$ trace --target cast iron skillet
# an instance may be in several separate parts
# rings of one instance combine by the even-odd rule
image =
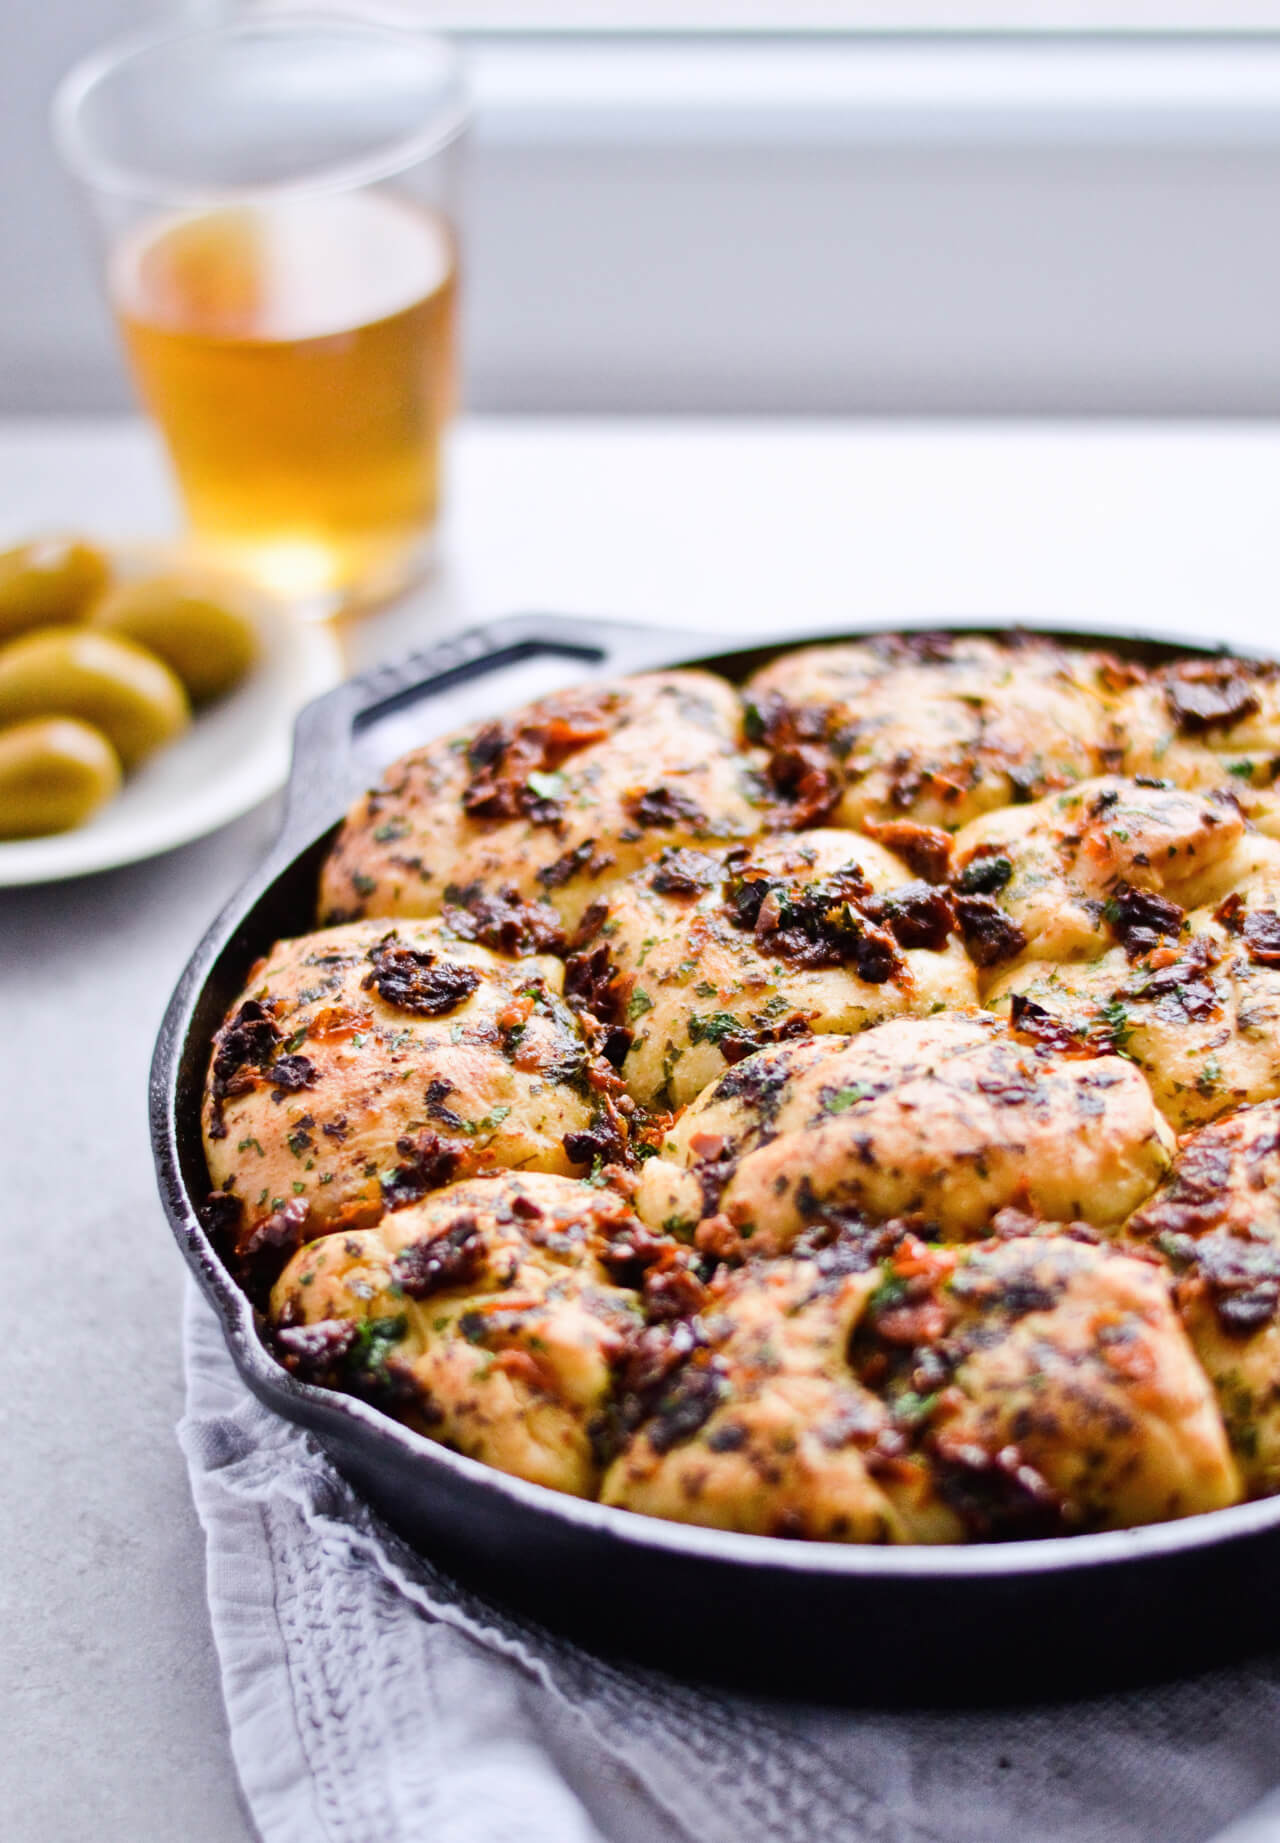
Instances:
[[[740,652],[718,651],[712,637],[532,615],[472,631],[342,685],[300,714],[284,822],[274,849],[201,940],[168,1007],[155,1052],[150,1085],[151,1132],[162,1200],[177,1241],[216,1312],[241,1376],[266,1405],[312,1432],[349,1480],[403,1537],[485,1591],[599,1649],[615,1650],[681,1672],[754,1686],[874,1702],[1013,1701],[1177,1673],[1257,1647],[1280,1636],[1280,1498],[1131,1531],[996,1545],[875,1548],[742,1536],[660,1521],[567,1496],[507,1476],[422,1438],[358,1400],[297,1381],[276,1364],[260,1340],[253,1310],[220,1261],[195,1212],[210,1187],[200,1139],[200,1101],[211,1039],[254,959],[275,940],[313,927],[317,871],[345,806],[390,758],[459,722],[459,701],[473,714],[494,714],[528,694],[530,668],[541,674],[538,691],[593,675],[697,663],[738,679],[763,659],[814,634]],[[1051,636],[1152,658],[1211,649],[1159,638],[1090,633]]]

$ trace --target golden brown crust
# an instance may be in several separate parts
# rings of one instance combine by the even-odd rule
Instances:
[[[856,1031],[890,1017],[977,1006],[977,982],[946,893],[912,878],[906,866],[873,841],[834,829],[775,835],[748,847],[708,852],[669,851],[616,888],[608,904],[601,932],[586,950],[596,978],[607,972],[609,1006],[631,1038],[620,1070],[634,1099],[649,1107],[680,1108],[756,1047],[790,1037]]]
[[[1043,640],[901,635],[781,655],[740,694],[709,673],[678,670],[567,691],[414,752],[352,810],[322,875],[326,931],[278,945],[255,970],[214,1045],[203,1119],[217,1226],[296,1375],[360,1395],[429,1436],[517,1476],[643,1512],[747,1532],[844,1541],[950,1542],[1121,1527],[1215,1508],[1280,1486],[1280,673],[1222,658],[1152,668]]]
[[[1241,1488],[1212,1393],[1173,1310],[1168,1277],[1156,1266],[1069,1238],[1047,1234],[951,1251],[930,1250],[908,1239],[886,1263],[841,1271],[839,1244],[822,1260],[753,1262],[715,1287],[694,1348],[604,1482],[604,1501],[682,1521],[760,1533],[835,1540],[940,1542],[1133,1526],[1238,1502]]]
[[[955,839],[955,888],[991,905],[1017,933],[1008,950],[984,963],[995,978],[1012,962],[1023,959],[1067,962],[1097,957],[1115,943],[1133,892],[1158,897],[1183,910],[1217,902],[1276,847],[1250,833],[1238,804],[1229,791],[1188,792],[1169,783],[1110,776],[1086,782],[1034,805],[995,812],[962,829]]]
[[[561,997],[562,963],[548,957],[505,960],[477,945],[452,939],[438,921],[358,922],[278,944],[258,967],[216,1039],[203,1112],[206,1154],[213,1183],[236,1204],[235,1240],[239,1257],[268,1267],[298,1242],[331,1230],[368,1225],[441,1184],[482,1171],[511,1168],[569,1173],[576,1168],[564,1138],[589,1130],[603,1103],[599,1068]]]
[[[687,671],[656,674],[559,693],[498,721],[434,741],[389,768],[381,786],[353,805],[323,871],[320,896],[321,915],[330,918],[437,914],[445,904],[512,889],[520,898],[546,902],[571,923],[603,892],[666,844],[743,840],[761,829],[769,799],[758,776],[764,762],[740,751],[738,702],[726,683],[705,673]]]
[[[639,1318],[639,1294],[615,1284],[602,1259],[633,1222],[619,1197],[561,1177],[512,1173],[450,1186],[367,1229],[326,1238],[299,1249],[272,1291],[271,1312],[279,1352],[295,1373],[387,1402],[419,1430],[497,1468],[575,1495],[593,1494],[617,1362]]]
[[[927,1475],[918,1463],[888,1491],[876,1477],[877,1461],[891,1444],[893,1424],[887,1409],[849,1370],[845,1351],[879,1277],[875,1271],[825,1276],[815,1262],[787,1262],[751,1268],[725,1277],[688,1360],[664,1380],[641,1427],[604,1479],[603,1501],[665,1518],[751,1533],[858,1542],[957,1539],[959,1527],[943,1508],[914,1503],[927,1495]]]
[[[968,1251],[958,1263],[947,1290],[958,1313],[947,1334],[962,1350],[951,1383],[963,1399],[941,1402],[930,1427],[935,1447],[942,1455],[1007,1454],[1011,1445],[1059,1501],[1065,1529],[1129,1527],[1224,1507],[1239,1500],[1242,1488],[1212,1392],[1176,1317],[1168,1275],[1157,1266],[1072,1239],[1034,1238]]]
[[[751,680],[747,694],[759,712],[761,734],[797,726],[819,738],[839,763],[839,797],[832,811],[839,823],[862,828],[869,821],[911,821],[951,829],[1016,800],[1035,799],[1100,772],[1117,682],[1127,678],[1108,655],[1068,649],[1032,637],[1004,642],[942,633],[909,635],[810,648],[775,659]]]
[[[1033,963],[1014,971],[989,992],[988,1004],[1038,1026],[1050,1018],[1083,1044],[1118,1051],[1142,1071],[1164,1118],[1179,1131],[1207,1121],[1243,1104],[1267,1099],[1280,1093],[1280,969],[1252,962],[1245,945],[1222,930],[1205,910],[1184,935],[1131,962],[1119,947],[1094,962],[1063,965]]]
[[[1146,675],[1136,676],[1117,707],[1115,725],[1120,765],[1126,774],[1161,775],[1189,788],[1231,787],[1251,819],[1274,808],[1274,790],[1280,767],[1280,677],[1274,664],[1224,656],[1174,661]]]
[[[853,1216],[872,1222],[911,1216],[930,1237],[958,1241],[983,1234],[995,1211],[1017,1205],[1049,1218],[1116,1227],[1153,1190],[1170,1163],[1174,1138],[1157,1111],[1141,1073],[1118,1057],[1076,1057],[1015,1037],[987,1018],[948,1015],[891,1021],[850,1038],[821,1038],[761,1051],[724,1076],[687,1109],[664,1139],[661,1154],[645,1166],[636,1202],[641,1214],[653,1224],[695,1224],[701,1217],[724,1216],[734,1242],[769,1255],[783,1252],[825,1217]]]
[[[1264,1495],[1280,1489],[1280,1102],[1244,1107],[1226,1119],[1185,1135],[1166,1185],[1129,1223],[1128,1232],[1161,1253],[1178,1275],[1178,1305],[1200,1360],[1217,1392],[1234,1452],[1251,1494]]]

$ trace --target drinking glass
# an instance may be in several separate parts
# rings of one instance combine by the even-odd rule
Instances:
[[[172,462],[197,552],[250,575],[318,618],[392,594],[414,577],[428,557],[439,504],[441,434],[456,402],[457,187],[465,102],[456,56],[439,39],[382,24],[290,15],[243,19],[138,38],[93,55],[65,78],[54,99],[54,133],[64,159],[87,191],[102,238],[108,291],[142,399],[161,430]]]

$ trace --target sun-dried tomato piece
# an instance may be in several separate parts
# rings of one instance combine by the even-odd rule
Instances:
[[[1256,963],[1267,966],[1280,966],[1280,914],[1273,910],[1259,910],[1246,915],[1241,932],[1250,959]]]
[[[621,1027],[625,1025],[627,1007],[635,977],[621,973],[614,967],[608,939],[599,939],[593,945],[569,957],[565,964],[564,996],[571,1009],[589,1012],[600,1024]]]
[[[1177,904],[1154,892],[1136,888],[1123,880],[1116,886],[1106,907],[1106,914],[1129,960],[1134,961],[1153,951],[1163,937],[1176,939],[1182,931],[1186,912]]]
[[[990,896],[961,895],[955,897],[956,912],[967,950],[977,966],[985,969],[1014,957],[1026,947],[1027,937],[1021,927],[1009,917]]]
[[[624,808],[635,823],[646,829],[670,829],[681,823],[695,830],[706,828],[706,816],[693,800],[678,790],[664,785],[660,785],[652,789],[630,794],[623,801]]]
[[[571,1162],[589,1169],[612,1164],[626,1165],[629,1161],[629,1124],[612,1098],[606,1094],[590,1127],[564,1134],[563,1143],[566,1155]]]
[[[465,1215],[455,1220],[448,1228],[426,1240],[411,1245],[400,1252],[392,1264],[390,1278],[410,1299],[421,1300],[441,1291],[472,1283],[483,1274],[486,1256],[486,1243],[475,1216]]]
[[[310,1213],[305,1197],[292,1197],[237,1242],[235,1258],[247,1288],[256,1294],[270,1285],[305,1239]]]
[[[745,864],[733,869],[726,881],[726,903],[733,926],[752,932],[757,951],[805,967],[851,965],[867,983],[882,983],[903,971],[901,957],[894,937],[873,919],[870,885],[856,863],[831,875],[806,883],[773,876]]]
[[[583,841],[562,854],[550,864],[538,868],[535,874],[539,883],[547,890],[563,887],[581,874],[597,877],[616,860],[611,854],[597,851],[597,842],[594,838]]]
[[[1185,734],[1202,734],[1212,729],[1230,727],[1260,710],[1260,700],[1256,687],[1256,675],[1244,661],[1225,659],[1183,661],[1168,669],[1165,679],[1165,697],[1178,728]]]
[[[650,885],[657,893],[684,896],[699,895],[718,881],[722,873],[720,862],[708,854],[692,848],[667,847],[649,874]]]
[[[557,789],[547,782],[573,753],[605,738],[608,732],[598,709],[584,706],[544,717],[535,722],[504,720],[487,725],[472,740],[466,753],[471,775],[462,795],[462,807],[471,818],[498,820],[526,817],[535,825],[558,825],[565,807]]]
[[[1186,1019],[1203,1020],[1219,1008],[1221,1001],[1210,975],[1219,960],[1219,945],[1209,935],[1196,935],[1191,938],[1179,954],[1164,966],[1152,966],[1149,962],[1140,968],[1119,994],[1127,1002],[1154,1005],[1162,1020],[1177,1024]]]
[[[286,1326],[276,1330],[274,1338],[277,1353],[286,1368],[300,1380],[333,1387],[358,1338],[359,1326],[356,1321],[330,1319],[297,1326]]]
[[[512,957],[561,952],[566,944],[563,922],[547,903],[521,897],[514,887],[508,886],[489,892],[476,883],[460,889],[452,885],[446,888],[442,919],[455,935]]]
[[[248,1071],[262,1069],[273,1060],[283,1036],[271,1002],[251,999],[243,1002],[215,1036],[209,1092],[211,1106],[210,1137],[221,1138],[227,1134],[223,1114],[225,1101],[238,1093],[246,1091],[253,1083]]]
[[[949,877],[953,842],[952,835],[941,828],[903,820],[874,821],[870,819],[864,822],[868,835],[901,858],[915,876],[933,884],[945,883]]]
[[[199,1211],[200,1219],[208,1234],[217,1241],[232,1244],[238,1235],[243,1217],[243,1202],[230,1188],[215,1189],[209,1193]]]
[[[373,969],[362,982],[362,990],[375,989],[387,1004],[416,1016],[435,1017],[448,1014],[473,993],[481,983],[481,974],[472,968],[441,960],[433,951],[410,948],[393,933],[375,946],[368,955]]]
[[[934,1465],[940,1495],[959,1516],[974,1539],[1000,1539],[1046,1537],[1070,1533],[1072,1526],[1068,1504],[1024,1458],[1015,1445],[1007,1446],[994,1453],[969,1443],[946,1439],[945,1435],[937,1438]]]
[[[295,1053],[278,1058],[268,1069],[268,1077],[273,1085],[272,1100],[278,1104],[283,1101],[287,1093],[296,1092],[315,1086],[320,1079],[319,1072],[312,1061],[304,1055]]]
[[[465,1146],[428,1129],[415,1137],[403,1137],[395,1143],[402,1162],[381,1183],[383,1202],[388,1209],[394,1210],[417,1201],[429,1192],[442,1187],[453,1179],[465,1155]]]
[[[1044,1048],[1059,1054],[1093,1056],[1103,1053],[1102,1048],[1041,1005],[1024,994],[1014,994],[1011,1000],[1011,1025],[1013,1030]]]
[[[949,892],[923,881],[901,885],[883,895],[865,898],[861,906],[868,917],[888,927],[901,948],[943,951],[950,934],[958,927],[955,907]]]
[[[726,1063],[733,1067],[767,1046],[812,1035],[812,1025],[804,1013],[794,1012],[787,1017],[768,1023],[754,1023],[743,1026],[741,1030],[724,1031],[719,1037],[718,1046]]]

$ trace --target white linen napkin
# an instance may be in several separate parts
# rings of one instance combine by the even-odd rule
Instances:
[[[239,1381],[210,1310],[189,1283],[185,1312],[187,1411],[179,1430],[208,1547],[208,1591],[237,1771],[263,1843],[697,1843],[1226,1843],[1271,1843],[1280,1837],[1280,1798],[1254,1803],[1280,1780],[1280,1657],[1157,1688],[1011,1712],[868,1712],[779,1703],[681,1685],[651,1671],[600,1660],[545,1631],[497,1611],[414,1555],[365,1508],[310,1437],[260,1406]]]

